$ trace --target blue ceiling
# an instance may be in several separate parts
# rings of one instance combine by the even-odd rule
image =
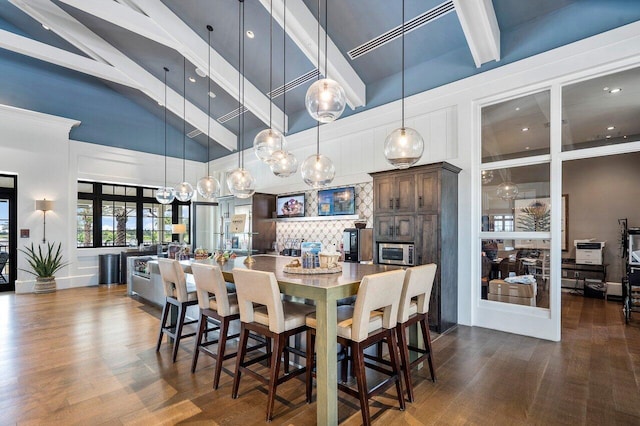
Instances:
[[[501,66],[633,22],[640,20],[640,0],[492,0],[501,34],[501,59],[476,68],[456,13],[449,13],[406,35],[406,94],[415,94]],[[163,108],[139,91],[9,51],[0,49],[0,103],[79,120],[83,123],[71,132],[71,139],[164,155]],[[401,98],[401,57],[400,40],[395,40],[355,60],[348,59],[347,51],[401,24],[401,2],[397,0],[329,0],[328,34],[366,85],[366,105],[354,111],[346,108],[343,118]],[[51,1],[162,81],[164,65],[169,67],[168,85],[179,93],[183,93],[184,74],[181,54],[165,46],[55,0]],[[212,47],[235,68],[238,62],[238,6],[232,1],[190,0],[161,0],[165,5],[207,42],[206,24],[213,25]],[[269,12],[256,0],[245,0],[245,28],[255,32],[255,39],[245,39],[245,77],[263,93],[269,92]],[[21,35],[85,56],[82,52],[41,25],[7,0],[0,0],[0,29]],[[286,93],[286,114],[289,114],[289,134],[298,132],[316,125],[304,110],[304,95],[310,81]],[[291,39],[286,37],[286,80],[291,81],[315,68]],[[195,77],[195,83],[186,82],[186,98],[206,113],[208,107],[207,80],[195,76],[193,65],[187,63],[187,76]],[[283,85],[284,77],[283,30],[278,24],[273,24],[273,88]],[[211,118],[215,120],[238,107],[237,101],[214,82],[211,90],[217,95],[211,102]],[[182,157],[182,116],[169,115],[169,156]],[[187,138],[187,158],[204,162],[207,157],[207,135],[201,135],[193,139]],[[440,4],[443,0],[406,0],[406,20],[410,19]],[[255,134],[267,126],[248,111],[245,115],[245,147],[250,146]],[[212,140],[209,158],[218,158],[230,153]],[[238,118],[222,123],[228,130],[238,134]],[[304,5],[317,17],[317,0],[303,0]],[[281,95],[273,101],[281,109],[285,108]],[[186,132],[195,129],[187,123]]]

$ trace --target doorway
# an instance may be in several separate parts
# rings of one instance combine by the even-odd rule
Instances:
[[[17,233],[17,220],[16,185],[17,181],[16,176],[6,175],[0,175],[0,292],[9,291],[15,291],[15,282],[17,274],[17,243],[16,239]]]

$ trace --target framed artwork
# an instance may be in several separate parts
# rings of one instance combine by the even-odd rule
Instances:
[[[551,202],[550,198],[537,198],[533,199],[516,199],[514,203],[514,210],[515,232],[549,232],[551,228]],[[568,251],[568,194],[562,195],[561,218],[561,247],[563,251]],[[550,240],[515,240],[515,248],[550,249]]]

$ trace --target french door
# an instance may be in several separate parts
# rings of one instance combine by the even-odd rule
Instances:
[[[16,176],[6,175],[0,175],[0,292],[5,291],[14,291],[17,272],[17,240],[16,242],[17,230],[16,181]]]

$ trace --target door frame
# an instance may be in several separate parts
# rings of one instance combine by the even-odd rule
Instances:
[[[3,175],[1,176],[7,178],[12,178],[14,182],[13,188],[0,188],[0,198],[9,200],[9,209],[8,213],[9,217],[9,248],[8,246],[10,260],[9,267],[9,275],[10,279],[8,284],[4,285],[0,285],[0,292],[11,291],[15,291],[15,282],[17,278],[17,196],[17,175]]]

